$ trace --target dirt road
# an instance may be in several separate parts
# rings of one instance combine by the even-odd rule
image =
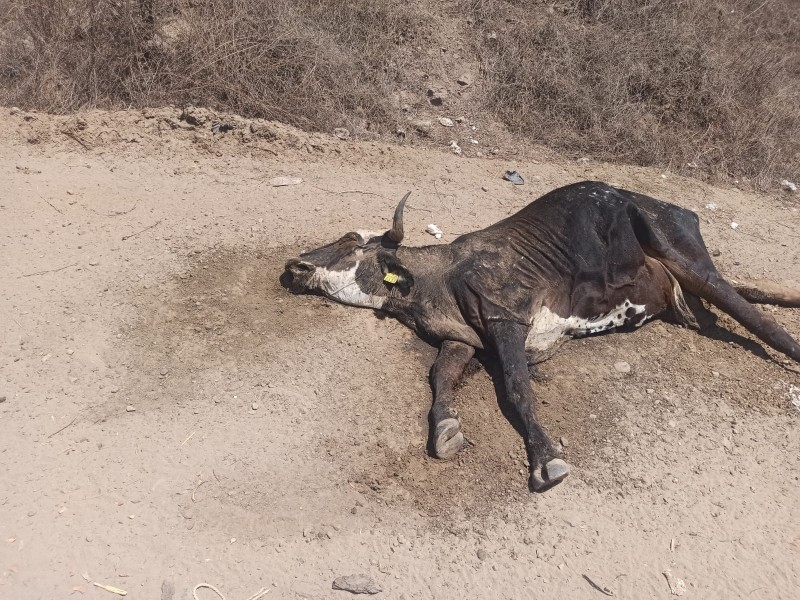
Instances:
[[[720,269],[729,276],[800,282],[800,202],[795,198],[722,189],[655,171],[590,164],[546,164],[531,151],[526,158],[477,160],[444,153],[303,134],[275,124],[243,123],[236,133],[213,137],[203,121],[194,127],[167,110],[86,114],[71,118],[12,113],[0,153],[0,474],[0,597],[5,599],[116,598],[92,581],[125,589],[129,598],[162,599],[162,582],[172,582],[180,600],[201,581],[213,584],[234,600],[268,588],[267,598],[348,598],[330,586],[338,575],[367,573],[383,590],[378,599],[604,598],[588,579],[622,599],[669,598],[671,586],[687,598],[797,599],[800,589],[800,411],[790,401],[800,395],[800,378],[725,315],[704,335],[654,321],[635,333],[573,341],[542,368],[547,380],[535,382],[546,427],[575,467],[568,481],[542,496],[527,493],[524,444],[496,398],[491,365],[475,363],[458,394],[464,432],[474,445],[451,463],[427,457],[428,369],[436,352],[395,321],[312,297],[292,297],[277,283],[285,257],[358,228],[386,228],[398,198],[413,189],[405,217],[409,245],[441,243],[510,214],[553,187],[586,178],[600,179],[696,209]],[[800,310],[776,309],[773,315],[796,336],[800,334]],[[515,188],[499,178],[506,168],[525,174],[528,184]],[[275,176],[302,177],[300,186],[271,187]],[[423,231],[429,222],[445,230],[439,243]],[[613,368],[619,360],[630,364],[629,374]],[[201,600],[215,597],[207,588],[196,593]]]

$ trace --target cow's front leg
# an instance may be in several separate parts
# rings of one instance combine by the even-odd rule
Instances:
[[[529,377],[525,344],[527,329],[524,325],[508,321],[490,321],[486,328],[502,367],[507,398],[515,407],[522,419],[526,434],[526,443],[530,464],[530,487],[535,491],[543,491],[562,481],[569,474],[569,466],[561,458],[537,419],[535,400]]]
[[[433,450],[439,459],[449,459],[454,457],[464,444],[464,437],[461,431],[457,413],[453,405],[454,395],[454,387],[462,375],[465,368],[474,354],[474,348],[464,343],[452,341],[443,341],[438,356],[431,369],[430,378],[434,399],[431,412]]]

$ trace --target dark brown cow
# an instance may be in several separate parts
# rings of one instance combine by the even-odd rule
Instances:
[[[330,244],[287,261],[284,282],[295,292],[319,293],[345,304],[376,309],[394,316],[423,337],[441,345],[431,373],[434,400],[432,408],[433,444],[437,457],[451,458],[463,447],[464,439],[453,403],[453,388],[477,348],[495,354],[502,366],[506,394],[523,419],[530,462],[530,488],[540,492],[563,480],[570,470],[538,422],[528,365],[545,359],[566,339],[614,330],[636,328],[653,316],[696,328],[704,299],[727,313],[771,347],[800,362],[800,345],[769,315],[757,309],[747,301],[800,307],[800,293],[772,286],[734,288],[717,272],[700,235],[698,216],[689,210],[602,183],[587,181],[556,189],[509,217],[485,229],[460,236],[450,244],[421,247],[402,247],[404,197],[397,208],[392,229],[382,234],[356,230]]]

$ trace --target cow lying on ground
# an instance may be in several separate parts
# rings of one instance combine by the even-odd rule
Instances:
[[[392,315],[426,339],[440,343],[440,352],[431,370],[433,447],[438,458],[451,459],[465,444],[454,403],[454,387],[477,348],[493,353],[501,363],[507,397],[522,417],[530,463],[530,488],[540,492],[565,479],[570,469],[538,422],[528,366],[549,357],[564,340],[612,330],[636,328],[655,316],[695,328],[704,310],[702,298],[727,313],[771,347],[800,362],[800,346],[772,317],[747,301],[800,307],[800,293],[776,287],[731,286],[717,271],[702,240],[697,214],[680,207],[601,183],[588,181],[556,189],[511,216],[483,230],[463,235],[449,244],[423,247],[403,247],[403,208],[410,193],[398,204],[391,229],[384,233],[354,231],[332,243],[287,261],[284,282],[296,293],[319,293],[345,304],[376,309]]]

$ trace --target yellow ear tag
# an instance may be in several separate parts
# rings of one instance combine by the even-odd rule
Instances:
[[[396,274],[392,273],[388,273],[383,277],[384,281],[391,284],[395,284],[398,282],[399,278],[400,277]]]

